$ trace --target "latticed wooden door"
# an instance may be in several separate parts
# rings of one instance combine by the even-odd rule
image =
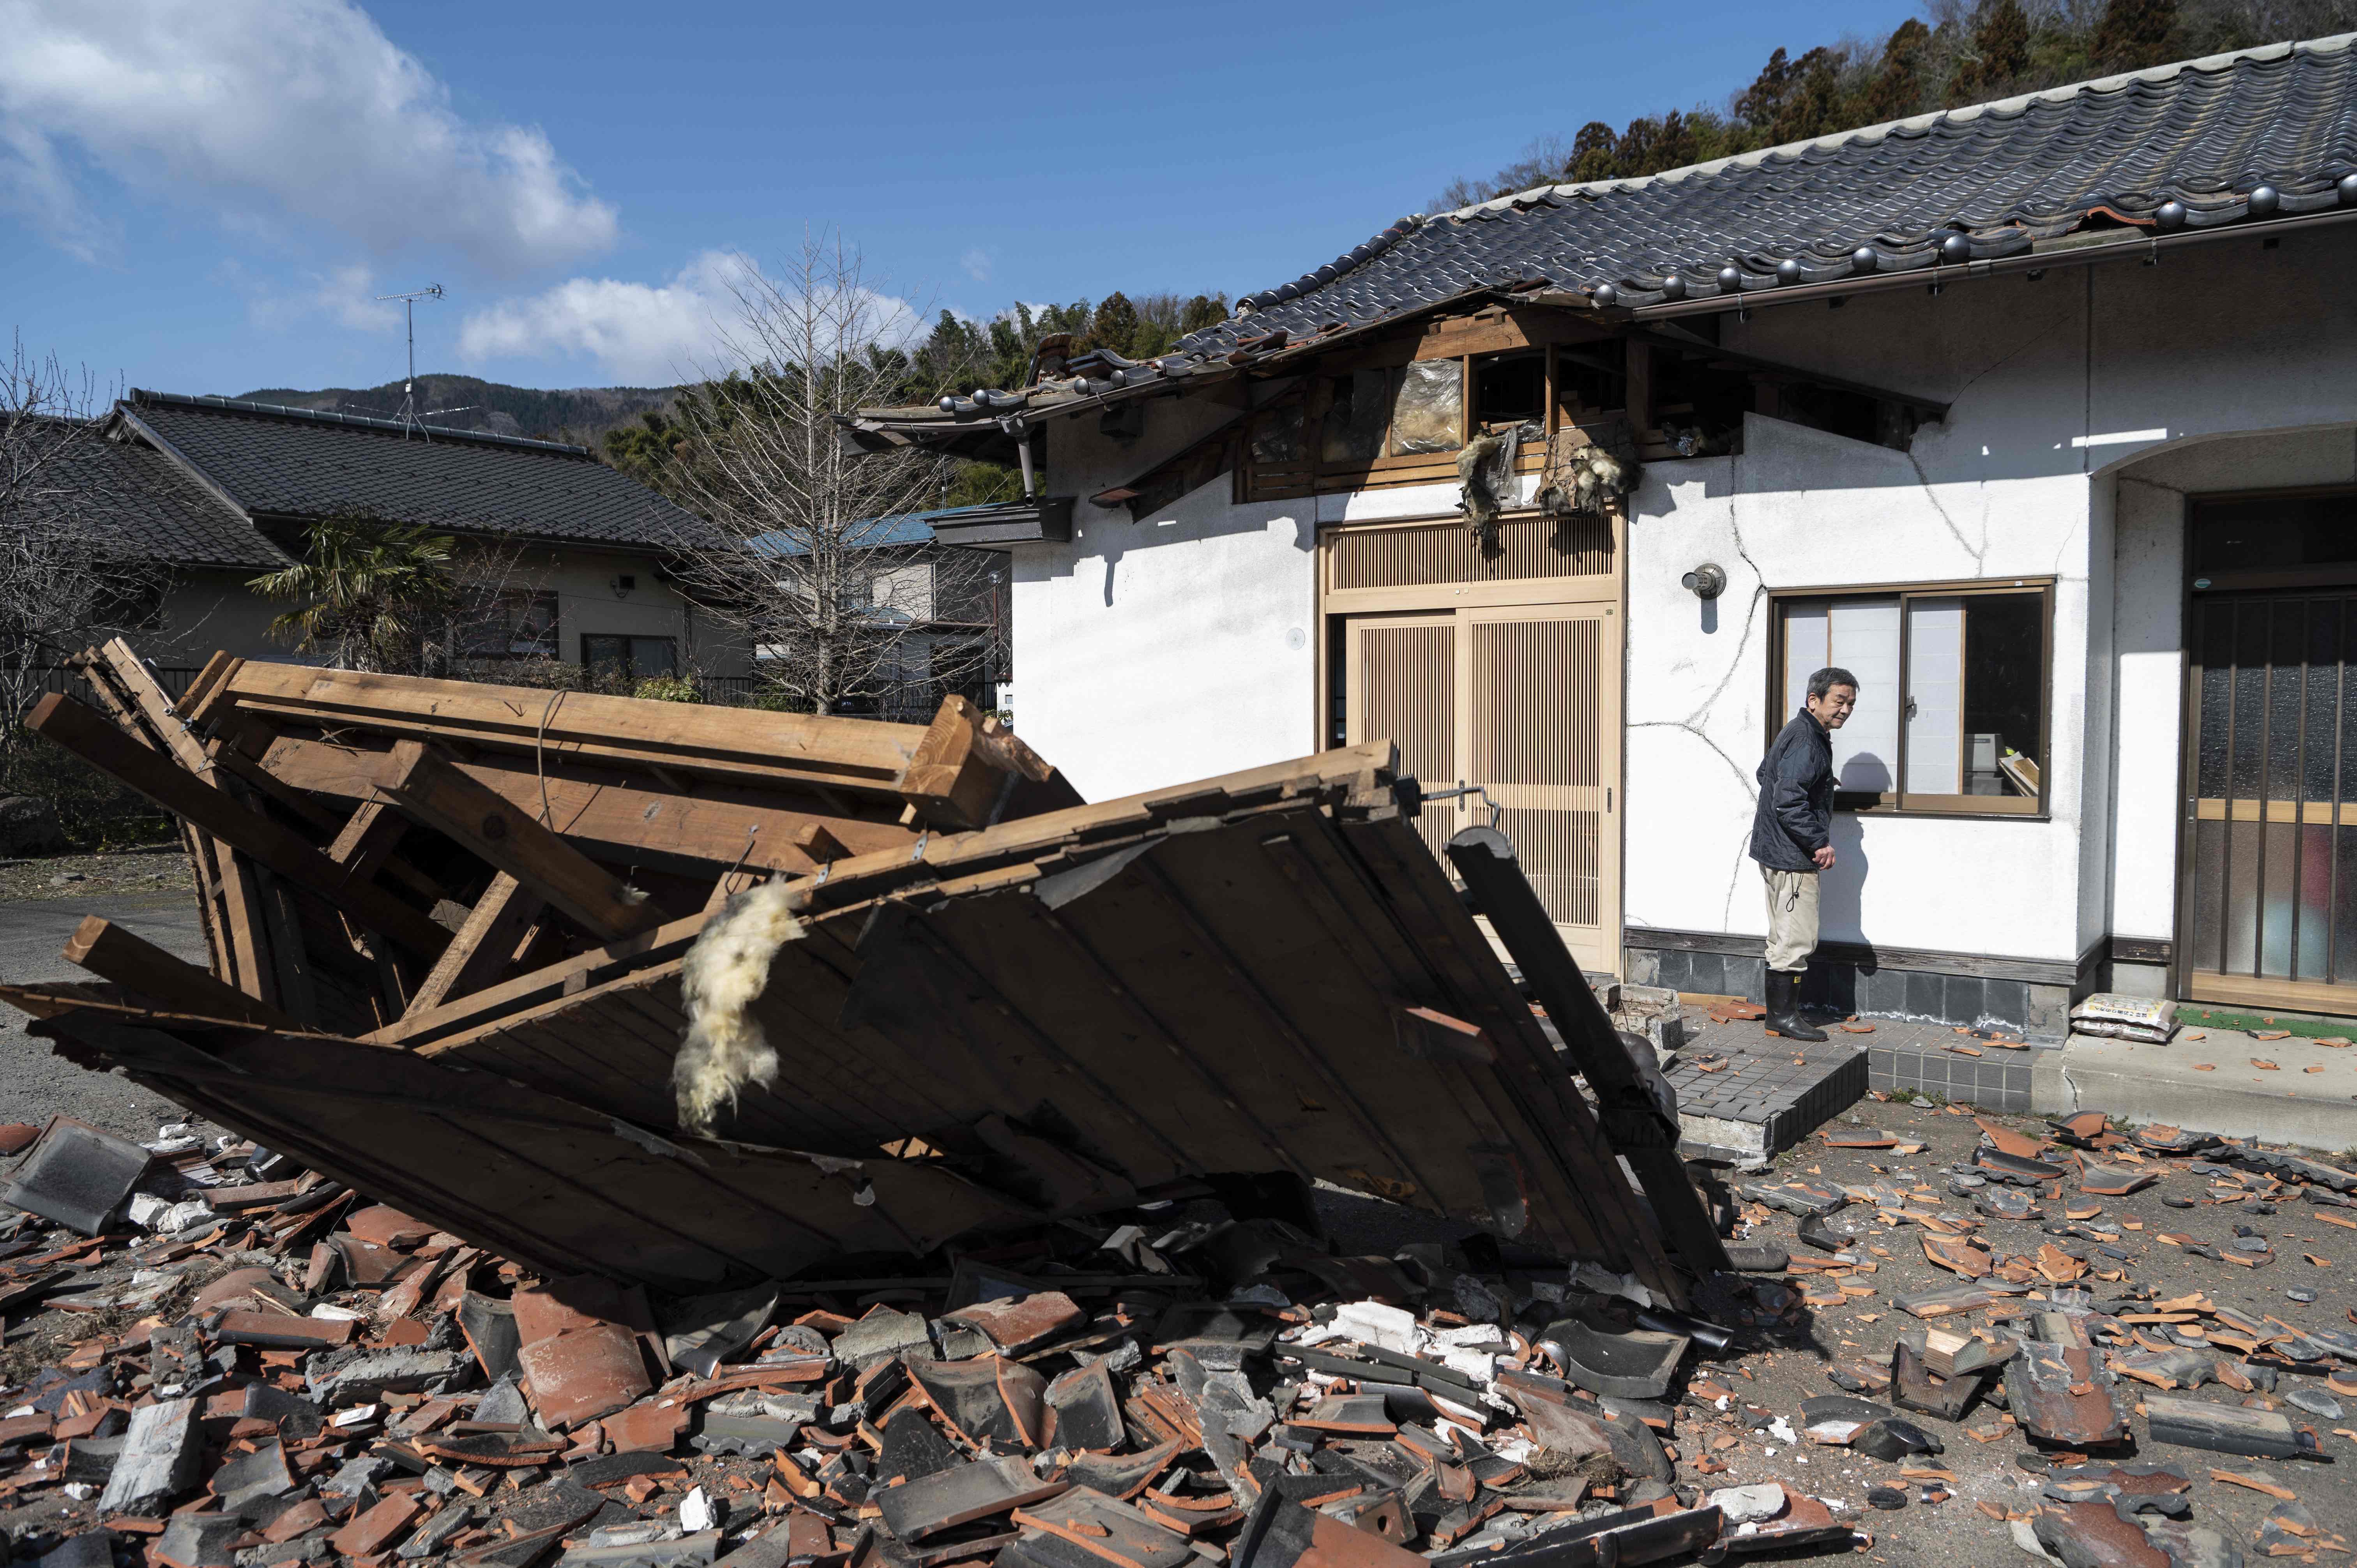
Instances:
[[[2333,593],[2196,596],[2190,606],[2187,752],[2179,926],[2180,966],[2187,995],[2204,1001],[2341,1012],[2357,1005],[2357,594]]]
[[[1477,785],[1487,793],[1427,803],[1418,827],[1437,855],[1454,832],[1497,819],[1544,904],[1584,967],[1618,972],[1620,935],[1620,654],[1617,620],[1604,605],[1484,608],[1434,614],[1352,618],[1348,646],[1349,738],[1353,742],[1389,736],[1401,748],[1401,764],[1431,791]]]

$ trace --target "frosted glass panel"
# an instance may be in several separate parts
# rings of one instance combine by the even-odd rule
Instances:
[[[1963,794],[1962,703],[1964,606],[1961,597],[1911,599],[1907,606],[1910,665],[1909,707],[1906,719],[1908,751],[1906,789],[1914,793],[1950,795]]]
[[[1828,665],[1848,669],[1861,682],[1857,708],[1846,726],[1833,734],[1833,758],[1838,787],[1846,790],[1883,791],[1894,788],[1898,734],[1899,599],[1889,598],[1793,601],[1785,607],[1784,710],[1780,718],[1787,722],[1804,703],[1809,675]]]
[[[1899,701],[1900,600],[1892,599],[1842,599],[1830,603],[1828,663],[1849,670],[1860,682],[1856,708],[1846,726],[1833,734],[1833,758],[1838,787],[1846,790],[1885,791],[1895,787],[1900,704]]]

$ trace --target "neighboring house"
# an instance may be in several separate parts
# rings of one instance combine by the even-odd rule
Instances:
[[[704,535],[700,521],[578,446],[221,399],[135,391],[104,418],[103,482],[92,485],[93,502],[174,571],[156,624],[137,638],[142,653],[161,664],[199,663],[216,649],[255,658],[298,658],[269,633],[270,621],[291,607],[256,595],[249,581],[301,555],[308,524],[337,513],[423,526],[487,548],[499,571],[476,587],[484,601],[462,653],[472,659],[553,658],[626,678],[697,670],[742,674],[746,660],[667,580],[666,562]]]
[[[876,690],[842,711],[871,711],[928,723],[946,693],[963,694],[987,708],[997,706],[996,688],[1010,680],[1008,634],[1012,572],[1000,553],[942,542],[935,526],[952,529],[989,507],[970,507],[875,518],[846,530],[850,607],[873,629]],[[753,547],[783,559],[807,556],[807,542],[780,533],[757,538]],[[787,648],[756,641],[752,669],[759,675],[765,661],[792,656]],[[807,575],[781,569],[776,586],[789,592],[807,584]]]
[[[1695,992],[1758,993],[1764,896],[1745,852],[1758,759],[1813,667],[1846,664],[1866,686],[1835,752],[1842,779],[1816,986],[1858,1011],[2062,1032],[2069,999],[2098,985],[2258,1007],[2357,1011],[2357,59],[2348,36],[2165,67],[1630,180],[1538,188],[1435,219],[1408,219],[1146,366],[1045,353],[1034,387],[931,408],[862,411],[849,439],[1040,462],[1056,492],[943,536],[1011,550],[1023,736],[1095,800],[1387,735],[1426,787],[1480,785],[1584,962]],[[1535,499],[1588,444],[1643,467],[1619,505]],[[1456,467],[1469,440],[1518,432],[1513,468],[1484,441],[1504,515],[1469,530]],[[1489,815],[1472,795],[1425,807],[1433,843]]]

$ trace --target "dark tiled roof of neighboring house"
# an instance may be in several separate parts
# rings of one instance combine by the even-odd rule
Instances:
[[[2357,204],[2357,34],[2183,62],[1846,133],[1640,178],[1537,188],[1434,219],[1407,219],[1301,280],[1239,300],[1243,315],[1184,340],[1178,353],[1217,351],[1282,327],[1297,340],[1334,322],[1355,328],[1481,287],[1534,284],[1583,291],[1609,287],[1625,306],[2012,255],[2093,222],[2171,231]]]
[[[57,490],[101,529],[113,543],[175,566],[272,570],[289,564],[289,558],[239,511],[159,452],[145,446],[104,438],[95,431],[63,446],[43,488],[54,481]]]
[[[700,521],[632,478],[598,462],[587,448],[485,434],[429,428],[422,434],[397,422],[219,399],[135,391],[119,408],[258,518],[311,519],[345,513],[457,532],[660,550],[706,541],[709,532]]]

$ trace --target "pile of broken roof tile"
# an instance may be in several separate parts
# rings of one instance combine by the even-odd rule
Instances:
[[[1889,1359],[1836,1359],[1826,1372],[1847,1393],[1807,1402],[1801,1438],[1916,1465],[1901,1473],[1944,1491],[1955,1477],[1927,1458],[1943,1452],[1941,1422],[1979,1444],[2029,1439],[2019,1467],[2046,1477],[2024,1507],[1981,1500],[1981,1510],[2009,1522],[2021,1549],[2062,1563],[2197,1568],[2240,1564],[2239,1546],[2191,1517],[2194,1474],[2168,1464],[2126,1462],[2143,1444],[2271,1461],[2329,1462],[2333,1457],[2309,1416],[2330,1425],[2357,1392],[2357,1331],[2296,1325],[2272,1313],[2217,1304],[2204,1289],[2167,1289],[2134,1278],[2138,1262],[2181,1273],[2178,1259],[2206,1259],[2231,1283],[2277,1261],[2258,1222],[2304,1200],[2307,1218],[2357,1230],[2357,1175],[2295,1154],[2166,1126],[2115,1130],[2100,1112],[2055,1122],[2035,1137],[1983,1116],[1973,1158],[1948,1168],[1943,1184],[1789,1179],[1744,1187],[1749,1221],[1763,1228],[1774,1209],[1799,1217],[1791,1264],[1798,1288],[1761,1283],[1736,1323],[1814,1321],[1815,1338],[1840,1337],[1849,1322],[1821,1316],[1876,1295],[1864,1281],[1895,1256],[1871,1238],[1915,1230],[1925,1261],[1964,1283],[1894,1298],[1901,1319]],[[2269,1556],[2346,1552],[2348,1542],[2319,1526],[2292,1489],[2263,1476],[2211,1468],[2207,1479],[2275,1498],[2255,1543]],[[2163,1209],[2248,1215],[2223,1246],[2154,1228],[2104,1202],[2151,1189]],[[1920,1153],[1922,1144],[1854,1127],[1824,1135],[1826,1149]],[[2282,1293],[2296,1306],[2315,1303],[2319,1293],[2294,1284]],[[1873,1214],[1864,1226],[1832,1220],[1854,1205]],[[2236,1403],[2193,1397],[2213,1382]],[[1896,1412],[1933,1418],[1929,1430]]]
[[[1643,1562],[1680,1552],[1854,1542],[1825,1502],[1768,1486],[1714,1496],[1674,1487],[1672,1389],[1691,1349],[1727,1343],[1712,1325],[1634,1303],[1625,1281],[1503,1252],[1488,1238],[1405,1246],[1394,1258],[1334,1256],[1295,1222],[1237,1213],[1211,1197],[1165,1202],[952,1260],[947,1273],[775,1283],[678,1301],[596,1277],[546,1280],[253,1145],[173,1128],[145,1147],[59,1117],[24,1153],[5,1192],[22,1209],[0,1234],[0,1304],[9,1315],[0,1467],[16,1552],[59,1568],[246,1568],[331,1561],[632,1568],[832,1561],[914,1568],[997,1560],[1010,1568],[1288,1568],[1295,1563]]]

